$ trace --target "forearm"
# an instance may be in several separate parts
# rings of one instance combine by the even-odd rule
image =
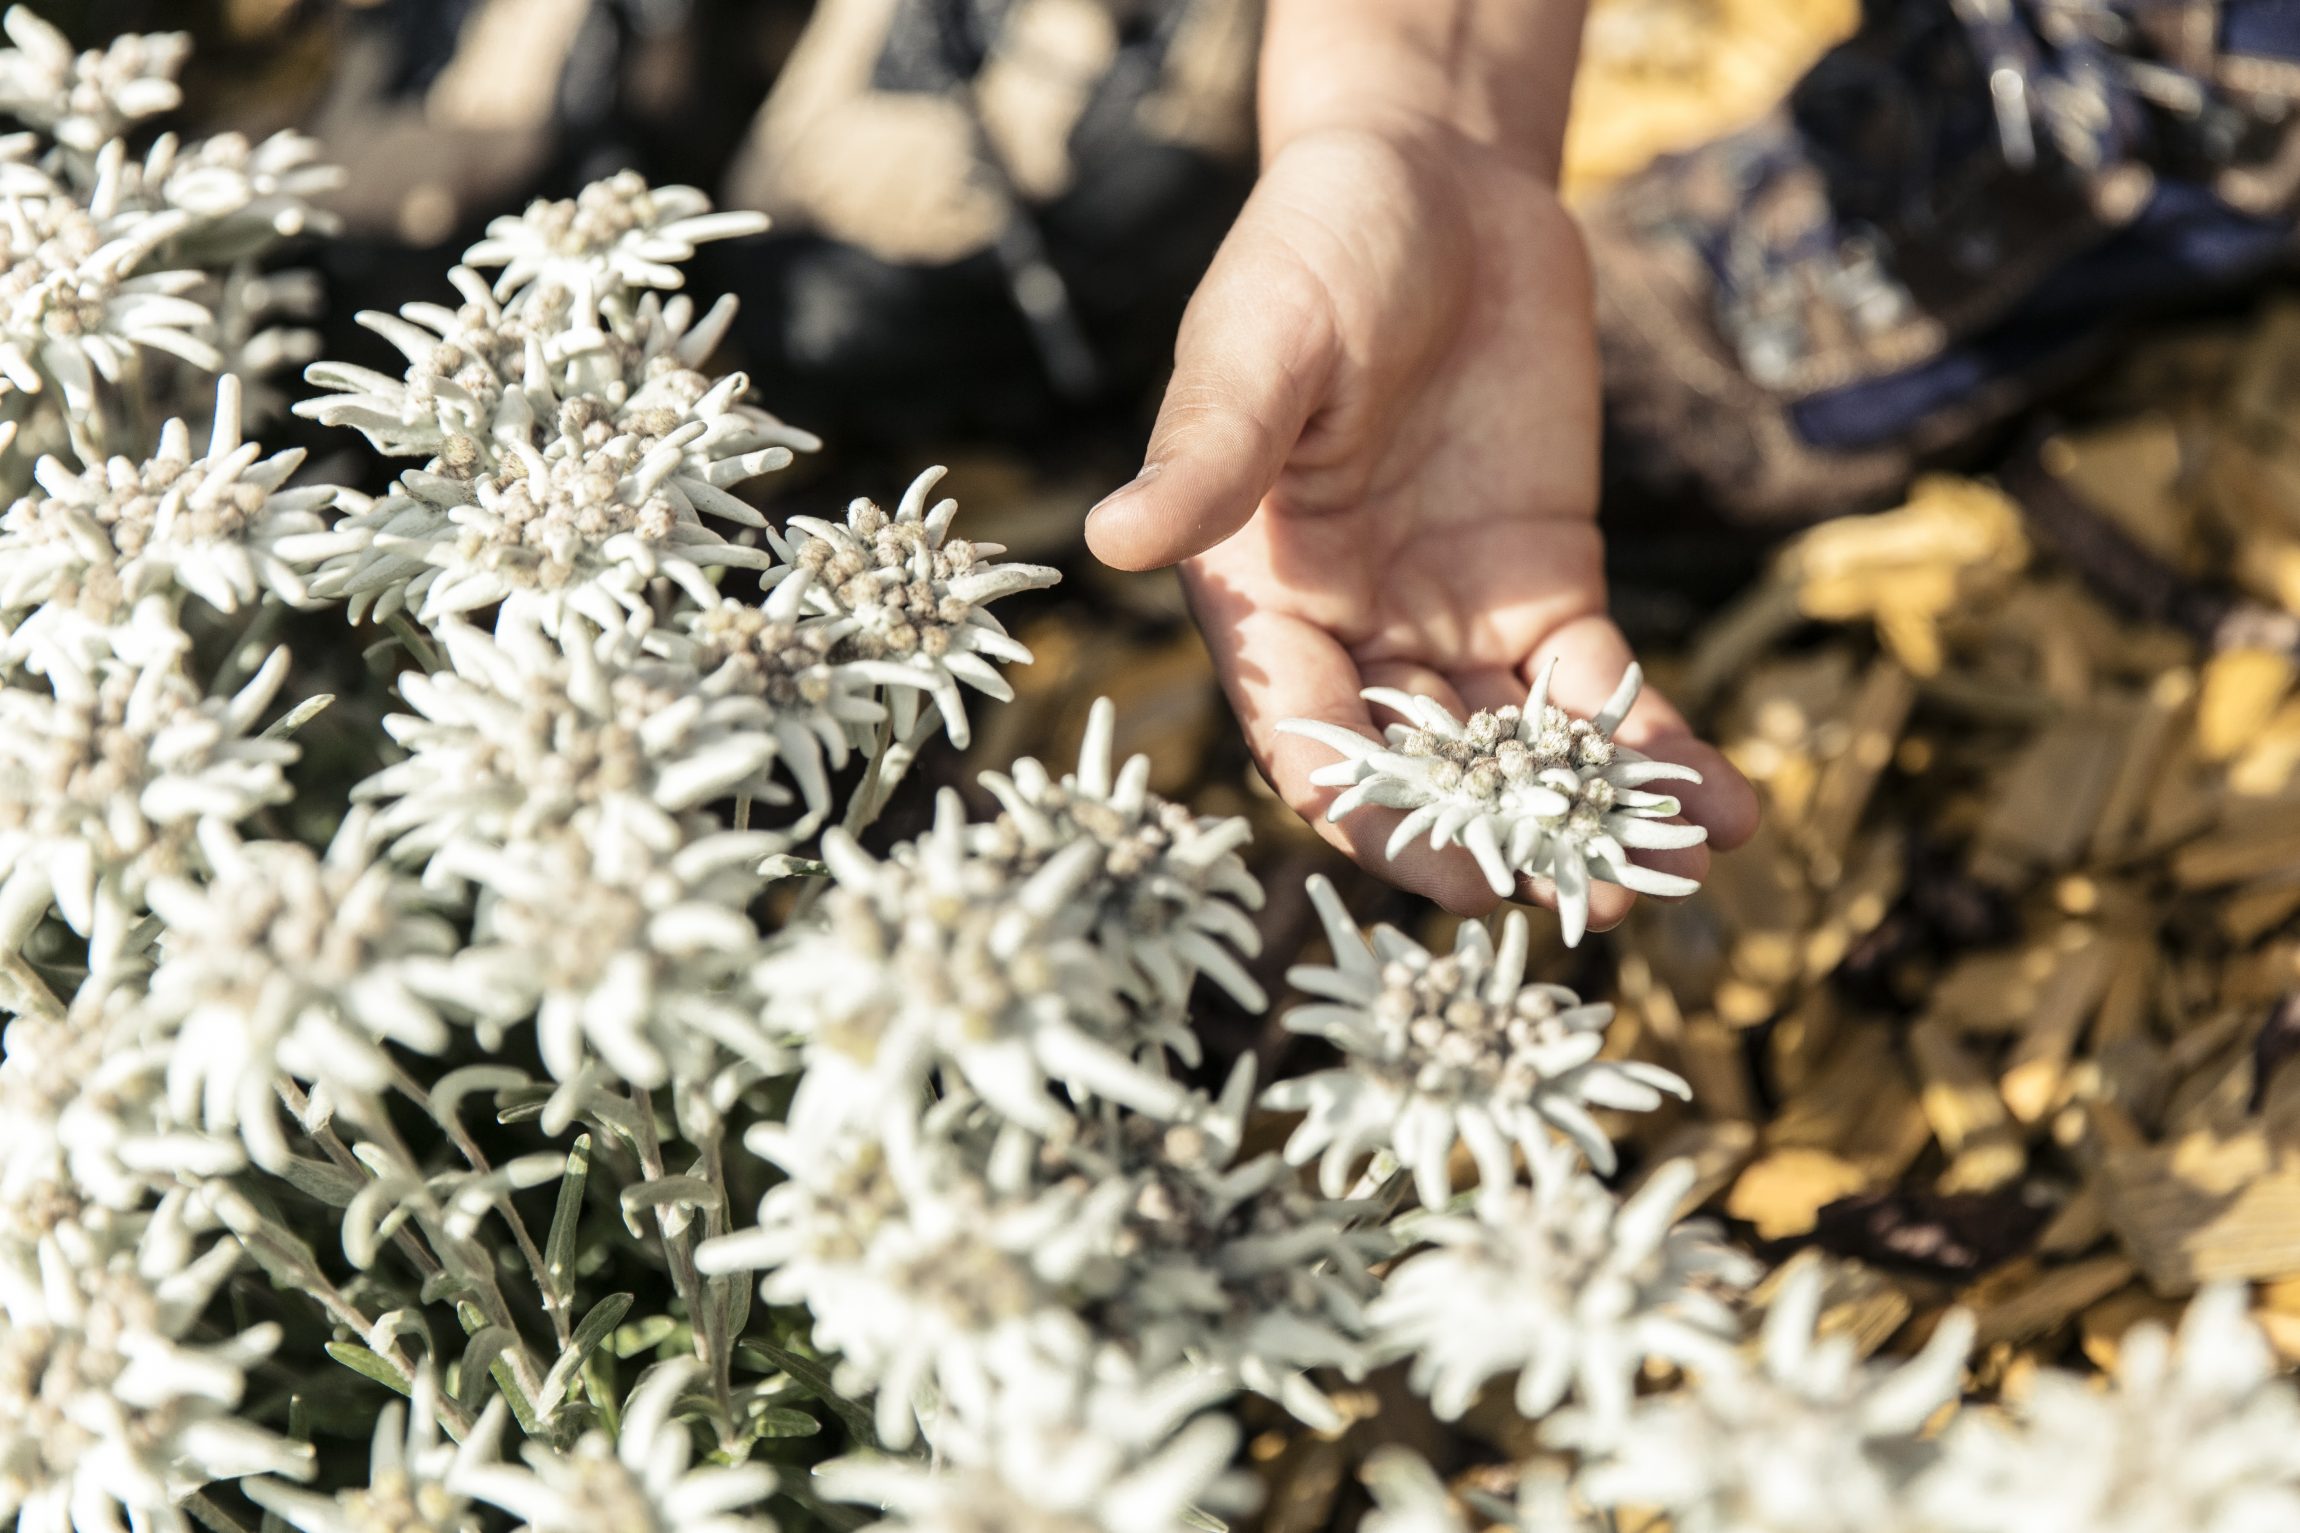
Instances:
[[[1270,0],[1261,61],[1260,114],[1264,159],[1303,133],[1325,128],[1377,126],[1398,120],[1433,123],[1524,157],[1555,174],[1578,53],[1584,0]]]

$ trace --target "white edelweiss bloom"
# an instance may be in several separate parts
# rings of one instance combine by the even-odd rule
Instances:
[[[534,1018],[542,1061],[557,1079],[572,1080],[595,1058],[616,1078],[645,1088],[707,1079],[729,1057],[771,1061],[774,1051],[743,978],[761,937],[746,907],[764,884],[756,867],[782,843],[770,834],[729,832],[701,836],[664,855],[637,841],[595,837],[571,826],[494,850],[465,844],[444,850],[432,867],[465,879],[479,891],[470,945],[454,959],[450,989],[483,1023],[482,1044],[494,1052],[505,1027]]]
[[[1527,1420],[1540,1420],[1572,1390],[1601,1431],[1617,1426],[1627,1413],[1640,1369],[1649,1358],[1689,1367],[1729,1367],[1736,1325],[1721,1292],[1747,1285],[1759,1274],[1754,1261],[1718,1243],[1706,1222],[1673,1222],[1695,1173],[1689,1161],[1663,1167],[1626,1203],[1553,1150],[1537,1163],[1532,1187],[1481,1200],[1476,1217],[1433,1215],[1412,1221],[1411,1236],[1430,1245],[1396,1267],[1367,1313],[1389,1354],[1413,1358],[1410,1380],[1442,1419],[1458,1419],[1490,1377],[1516,1372],[1515,1410]]]
[[[929,508],[927,497],[946,471],[936,466],[918,476],[891,515],[866,498],[853,501],[843,524],[813,517],[792,517],[786,529],[790,562],[813,577],[808,599],[835,641],[832,658],[883,661],[915,673],[913,685],[934,701],[951,742],[963,749],[972,738],[960,684],[1004,702],[1014,694],[993,661],[1029,664],[1032,655],[986,610],[989,604],[1012,593],[1054,585],[1060,573],[1045,566],[993,562],[1005,547],[948,536],[958,505],[948,497]],[[901,688],[887,698],[897,739],[909,736],[919,716],[919,692]]]
[[[1333,1367],[1355,1378],[1371,1363],[1364,1305],[1377,1287],[1367,1264],[1389,1253],[1392,1241],[1372,1224],[1368,1205],[1319,1200],[1306,1192],[1280,1157],[1267,1153],[1240,1164],[1236,1160],[1253,1091],[1252,1058],[1241,1059],[1218,1102],[1195,1093],[1180,1123],[1167,1123],[1122,1113],[1082,1118],[1076,1139],[1042,1148],[1031,1171],[1033,1183],[1074,1193],[1078,1206],[1064,1236],[1041,1247],[1038,1265],[1064,1288],[1066,1301],[1102,1336],[1153,1375],[1187,1363],[1277,1401],[1316,1429],[1339,1430],[1346,1420],[1306,1376],[1307,1370]],[[1011,1157],[993,1154],[993,1175]]]
[[[563,1454],[534,1439],[522,1446],[525,1467],[489,1462],[468,1466],[450,1483],[454,1490],[504,1509],[532,1533],[639,1533],[643,1530],[676,1529],[683,1533],[772,1533],[775,1525],[760,1507],[778,1483],[773,1469],[761,1464],[691,1468],[695,1445],[689,1427],[673,1414],[680,1396],[694,1381],[700,1366],[688,1358],[652,1367],[624,1404],[617,1432],[593,1429]]]
[[[1944,1318],[1921,1354],[1897,1368],[1861,1363],[1850,1336],[1815,1336],[1824,1280],[1822,1264],[1813,1260],[1791,1270],[1764,1321],[1760,1366],[1704,1367],[1688,1387],[1640,1399],[1619,1428],[1580,1410],[1554,1417],[1545,1436],[1584,1455],[1576,1488],[1598,1508],[1660,1509],[1679,1533],[1936,1533],[1913,1504],[1910,1487],[1941,1450],[1920,1434],[1937,1409],[1957,1398],[1974,1325],[1961,1310]]]
[[[137,1240],[68,1223],[56,1226],[31,1249],[0,1242],[0,1517],[27,1533],[109,1533],[127,1520],[137,1527],[181,1533],[193,1526],[177,1504],[204,1484],[262,1474],[308,1477],[313,1452],[236,1418],[248,1371],[276,1347],[280,1328],[267,1322],[213,1344],[191,1340],[199,1319],[242,1253],[228,1238],[198,1249],[199,1233],[185,1218],[188,1194],[178,1193],[160,1203]]]
[[[138,1041],[128,1025],[136,996],[128,989],[91,981],[82,985],[62,1023],[21,1016],[8,1024],[0,1047],[0,1227],[0,1245],[11,1241],[28,1250],[61,1222],[90,1222],[89,1211],[132,1212],[182,1176],[205,1179],[241,1170],[245,1160],[238,1142],[179,1126],[165,1110],[166,1048]]]
[[[0,112],[53,135],[59,144],[91,156],[135,121],[177,108],[182,98],[175,80],[190,52],[190,38],[183,32],[118,36],[104,51],[76,51],[63,33],[22,5],[11,5],[0,23],[14,46],[0,52]]]
[[[283,647],[231,698],[209,698],[174,666],[138,670],[113,662],[91,673],[57,670],[54,694],[0,686],[0,870],[0,951],[15,951],[52,902],[71,929],[91,939],[91,966],[100,970],[115,960],[152,879],[200,866],[203,845],[232,839],[235,825],[266,805],[286,802],[291,795],[281,770],[297,753],[288,741],[248,736],[286,676],[288,655]]]
[[[1035,1358],[1004,1361],[996,1404],[977,1415],[938,1422],[934,1443],[939,1468],[872,1455],[849,1456],[817,1468],[816,1489],[829,1500],[879,1506],[887,1516],[868,1527],[876,1533],[1178,1533],[1203,1523],[1193,1514],[1241,1499],[1226,1470],[1237,1443],[1237,1427],[1221,1415],[1195,1414],[1218,1397],[1222,1381],[1191,1369],[1146,1378],[1121,1369],[1097,1374],[1048,1369]]]
[[[1662,780],[1701,781],[1694,769],[1641,756],[1611,738],[1640,691],[1641,671],[1634,663],[1594,720],[1576,720],[1547,700],[1556,660],[1545,662],[1523,706],[1479,711],[1462,721],[1432,699],[1385,688],[1368,688],[1362,696],[1411,722],[1390,725],[1380,742],[1339,726],[1310,720],[1282,720],[1278,729],[1327,744],[1344,759],[1312,774],[1315,785],[1346,788],[1329,807],[1326,818],[1337,821],[1364,804],[1408,810],[1387,845],[1393,859],[1425,832],[1433,849],[1459,844],[1472,854],[1496,895],[1510,896],[1518,873],[1553,881],[1566,942],[1575,946],[1586,930],[1591,877],[1655,896],[1690,894],[1696,882],[1641,866],[1630,859],[1631,850],[1684,848],[1705,840],[1702,827],[1668,823],[1682,808],[1673,796],[1642,791],[1646,784]]]
[[[241,386],[229,374],[218,381],[214,422],[205,454],[195,458],[190,432],[180,418],[165,423],[156,453],[139,464],[120,456],[82,473],[49,456],[35,466],[36,489],[0,515],[0,615],[58,601],[73,602],[102,587],[120,612],[144,595],[173,586],[188,591],[219,611],[233,612],[267,592],[297,605],[308,600],[298,548],[325,530],[319,513],[338,497],[334,486],[284,487],[305,456],[299,448],[264,457],[259,444],[241,440]]]
[[[825,834],[822,852],[833,879],[818,923],[784,933],[753,973],[769,1025],[796,1039],[804,1064],[789,1121],[823,1132],[868,1122],[896,1140],[912,1133],[928,1079],[938,1071],[964,1084],[1001,1116],[1039,1135],[1061,1135],[1071,1122],[1071,1110],[1047,1089],[1061,1084],[1075,1103],[1100,1098],[1168,1119],[1180,1110],[1186,1095],[1150,1055],[1171,1044],[1182,1022],[1141,1017],[1124,1006],[1107,958],[1078,932],[1079,899],[1104,859],[1100,843],[1079,839],[1022,879],[970,848],[964,810],[954,791],[943,792],[933,829],[880,863],[837,828]]]
[[[1266,1007],[1266,994],[1239,961],[1260,952],[1260,938],[1249,913],[1262,907],[1263,891],[1237,852],[1252,834],[1244,818],[1201,817],[1148,791],[1151,760],[1139,754],[1114,771],[1115,706],[1105,697],[1092,705],[1077,770],[1057,780],[1035,759],[1020,758],[1007,773],[984,772],[979,782],[1003,807],[998,818],[973,832],[980,849],[1027,872],[1083,838],[1105,847],[1101,871],[1088,892],[1093,904],[1090,938],[1109,958],[1130,1000],[1139,1006],[1178,1013],[1186,1006],[1193,981],[1202,973],[1250,1012]],[[1195,1036],[1185,1033],[1176,1042],[1194,1046]],[[1183,1058],[1195,1064],[1194,1047]]]
[[[782,802],[785,791],[768,779],[779,746],[765,705],[754,697],[704,695],[692,670],[663,661],[604,657],[580,625],[568,627],[556,642],[531,627],[506,623],[494,635],[454,622],[438,633],[450,666],[432,675],[404,673],[397,684],[414,713],[386,717],[385,729],[409,754],[359,785],[354,796],[380,804],[376,825],[398,856],[436,862],[442,850],[455,849],[429,881],[453,883],[473,860],[577,822],[603,847],[629,838],[666,855],[681,845],[704,819],[693,812],[720,799],[746,794],[769,804]]]
[[[910,673],[880,661],[828,659],[833,643],[828,629],[802,621],[809,576],[794,570],[771,589],[762,605],[723,599],[675,614],[670,625],[653,630],[642,639],[645,650],[697,673],[702,695],[753,698],[766,706],[779,764],[798,785],[807,813],[785,833],[792,840],[811,834],[835,806],[830,774],[847,766],[852,736],[868,733],[886,714],[872,692],[879,685],[909,685]]]
[[[454,928],[431,909],[415,882],[374,859],[371,816],[355,809],[323,857],[297,842],[218,842],[206,878],[156,877],[147,898],[166,928],[138,1017],[142,1037],[167,1048],[169,1108],[177,1121],[242,1137],[254,1162],[277,1171],[290,1161],[276,1087],[281,1074],[322,1086],[345,1108],[365,1102],[371,1120],[393,1072],[387,1045],[436,1054],[451,1036],[434,1002],[456,992],[447,957],[458,945]]]
[[[666,580],[697,603],[718,599],[707,571],[726,567],[769,568],[773,557],[764,550],[730,541],[703,524],[685,474],[689,452],[713,430],[708,420],[688,419],[661,437],[614,429],[574,401],[539,447],[511,440],[502,469],[470,477],[411,470],[385,499],[335,525],[330,558],[312,582],[316,594],[347,599],[352,615],[386,617],[406,607],[431,627],[500,603],[504,621],[529,621],[554,634],[575,614],[606,631],[643,627],[652,622],[651,587]],[[720,461],[735,465],[729,483],[788,460],[788,449],[772,446]]]
[[[710,199],[696,188],[682,186],[650,187],[638,173],[626,170],[589,185],[571,200],[536,200],[522,214],[493,219],[483,240],[466,251],[464,261],[472,267],[502,267],[493,291],[515,307],[555,288],[569,297],[576,320],[597,325],[601,310],[627,305],[634,290],[679,288],[684,281],[677,265],[691,259],[700,244],[761,233],[769,226],[765,215],[748,211],[712,211]]]
[[[911,1144],[891,1148],[858,1137],[812,1138],[781,1124],[751,1128],[745,1146],[788,1173],[760,1202],[756,1227],[704,1243],[697,1256],[705,1271],[764,1270],[760,1293],[767,1303],[807,1307],[817,1347],[839,1357],[835,1373],[842,1393],[873,1396],[879,1440],[898,1448],[913,1442],[921,1413],[978,1416],[989,1408],[998,1369],[1025,1355],[1074,1369],[1086,1367],[1094,1341],[1039,1268],[1052,1247],[1076,1240],[1074,1188],[1034,1197],[1000,1197],[941,1133],[931,1129]]]
[[[1451,954],[1440,958],[1387,924],[1363,938],[1330,882],[1315,874],[1306,883],[1335,955],[1333,965],[1291,969],[1288,981],[1319,1000],[1290,1011],[1282,1019],[1288,1030],[1325,1038],[1345,1054],[1343,1066],[1272,1084],[1264,1105],[1308,1114],[1287,1143],[1286,1154],[1297,1165],[1318,1156],[1322,1186],[1338,1197],[1360,1157],[1384,1150],[1413,1175],[1424,1206],[1442,1209],[1453,1195],[1448,1161],[1457,1138],[1468,1147],[1489,1189],[1515,1182],[1514,1150],[1533,1163],[1561,1133],[1605,1173],[1616,1164],[1613,1146],[1587,1109],[1651,1110],[1667,1095],[1687,1096],[1683,1080],[1651,1063],[1600,1059],[1611,1005],[1584,1005],[1564,986],[1524,983],[1529,927],[1521,911],[1504,916],[1498,949],[1483,923],[1462,922]]]
[[[2175,1338],[2153,1323],[2134,1327],[2120,1343],[2113,1378],[2104,1385],[2055,1368],[2038,1370],[2013,1384],[2002,1411],[1967,1410],[1945,1435],[1941,1460],[1920,1484],[1915,1499],[1939,1533],[2128,1533],[2175,1528],[2201,1533],[2264,1533],[2300,1526],[2300,1395],[2248,1314],[2248,1293],[2240,1282],[2208,1287],[2191,1302]]]
[[[506,1401],[498,1394],[461,1444],[443,1441],[439,1422],[440,1388],[436,1372],[427,1365],[417,1373],[410,1402],[391,1401],[378,1413],[372,1439],[370,1468],[366,1483],[324,1497],[268,1478],[245,1481],[241,1488],[253,1502],[305,1533],[480,1533],[483,1522],[462,1482],[475,1468],[494,1461],[507,1417]]]
[[[200,270],[141,270],[154,253],[190,226],[189,214],[124,212],[100,221],[67,194],[10,195],[0,229],[0,392],[42,393],[52,381],[62,394],[64,409],[79,417],[98,411],[97,383],[122,379],[137,346],[162,350],[212,373],[223,361],[212,343],[215,316],[192,295],[207,279]],[[88,440],[92,421],[73,421],[74,440]]]
[[[502,466],[508,440],[540,447],[546,433],[559,431],[563,406],[581,401],[579,427],[660,438],[692,419],[711,428],[688,448],[678,483],[701,511],[754,527],[763,519],[724,488],[782,463],[770,450],[815,451],[820,440],[743,400],[743,374],[715,380],[701,370],[733,321],[737,301],[726,295],[698,320],[689,297],[647,295],[609,334],[571,335],[564,305],[528,304],[508,313],[476,271],[459,265],[448,273],[462,304],[410,303],[394,315],[367,311],[358,321],[391,343],[408,362],[401,378],[351,364],[321,361],[308,369],[308,380],[331,393],[297,404],[295,412],[329,425],[358,429],[381,454],[426,458],[433,472],[466,477]]]
[[[178,239],[178,251],[187,263],[214,269],[261,254],[282,240],[307,234],[332,235],[341,224],[315,202],[345,184],[344,170],[324,160],[319,141],[294,132],[281,132],[254,144],[236,132],[185,142],[172,133],[161,135],[141,161],[125,165],[108,191],[124,204],[185,213],[194,221]]]

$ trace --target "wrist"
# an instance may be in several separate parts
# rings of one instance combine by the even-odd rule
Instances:
[[[1296,137],[1323,129],[1437,130],[1504,153],[1555,179],[1578,52],[1584,0],[1269,0],[1259,82],[1262,151],[1265,162]]]

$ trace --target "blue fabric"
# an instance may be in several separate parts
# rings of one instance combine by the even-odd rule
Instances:
[[[2300,60],[2300,0],[2230,0],[2221,17],[2220,45],[2225,51],[2274,58]]]
[[[2099,336],[2106,327],[2140,309],[2193,296],[2258,275],[2289,255],[2293,231],[2284,220],[2258,217],[2230,208],[2200,185],[2163,183],[2136,219],[2041,283],[2033,294],[1995,327],[1957,342],[1919,367],[1811,396],[1791,407],[1791,420],[1804,441],[1823,448],[1858,449],[1903,439],[1920,421],[1999,379],[2018,374]],[[2300,4],[2278,6],[2300,23]]]

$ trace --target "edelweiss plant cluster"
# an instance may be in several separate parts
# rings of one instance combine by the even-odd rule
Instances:
[[[434,301],[363,319],[397,361],[315,364],[302,414],[361,434],[397,475],[375,496],[314,484],[248,435],[266,367],[299,351],[261,319],[295,283],[257,274],[330,178],[302,139],[129,142],[175,101],[180,38],[127,38],[85,55],[19,9],[0,57],[0,107],[32,130],[0,147],[0,412],[0,1011],[0,1520],[26,1529],[593,1530],[872,1527],[933,1533],[1173,1533],[1246,1505],[1233,1396],[1338,1433],[1387,1364],[1443,1418],[1513,1409],[1544,1446],[1510,1502],[1475,1511],[1541,1533],[1665,1521],[1677,1533],[2025,1533],[2177,1527],[2248,1533],[2300,1522],[2300,1405],[2230,1291],[2200,1298],[2177,1338],[2136,1331],[2105,1389],[2049,1371],[1955,1413],[1970,1324],[1952,1315],[1913,1362],[1869,1365],[1820,1328],[1822,1269],[1786,1276],[1752,1345],[1742,1336],[1755,1267],[1685,1211],[1691,1168],[1649,1165],[1620,1193],[1606,1115],[1655,1109],[1685,1083],[1608,1045],[1610,1009],[1529,977],[1526,917],[1462,926],[1449,953],[1353,921],[1334,888],[1312,880],[1327,961],[1294,967],[1285,1026],[1328,1051],[1323,1066],[1258,1089],[1250,1060],[1206,1090],[1192,997],[1266,1008],[1244,825],[1162,800],[1098,703],[1073,769],[1024,760],[940,799],[927,832],[879,851],[863,838],[919,751],[1029,658],[989,609],[1055,576],[960,535],[929,471],[887,508],[773,518],[736,493],[814,445],[710,367],[734,311],[681,293],[683,260],[760,222],[625,174],[495,223]],[[1340,801],[1405,810],[1399,837],[1466,846],[1499,890],[1545,877],[1578,937],[1590,877],[1677,892],[1630,854],[1693,841],[1652,783],[1688,775],[1614,745],[1637,675],[1590,721],[1530,699],[1464,720],[1397,693],[1385,743],[1326,728]],[[1390,1449],[1367,1466],[1380,1533],[1458,1530],[1464,1512],[1424,1464]],[[327,714],[331,632],[385,695]],[[1269,1152],[1256,1110],[1301,1115]]]

